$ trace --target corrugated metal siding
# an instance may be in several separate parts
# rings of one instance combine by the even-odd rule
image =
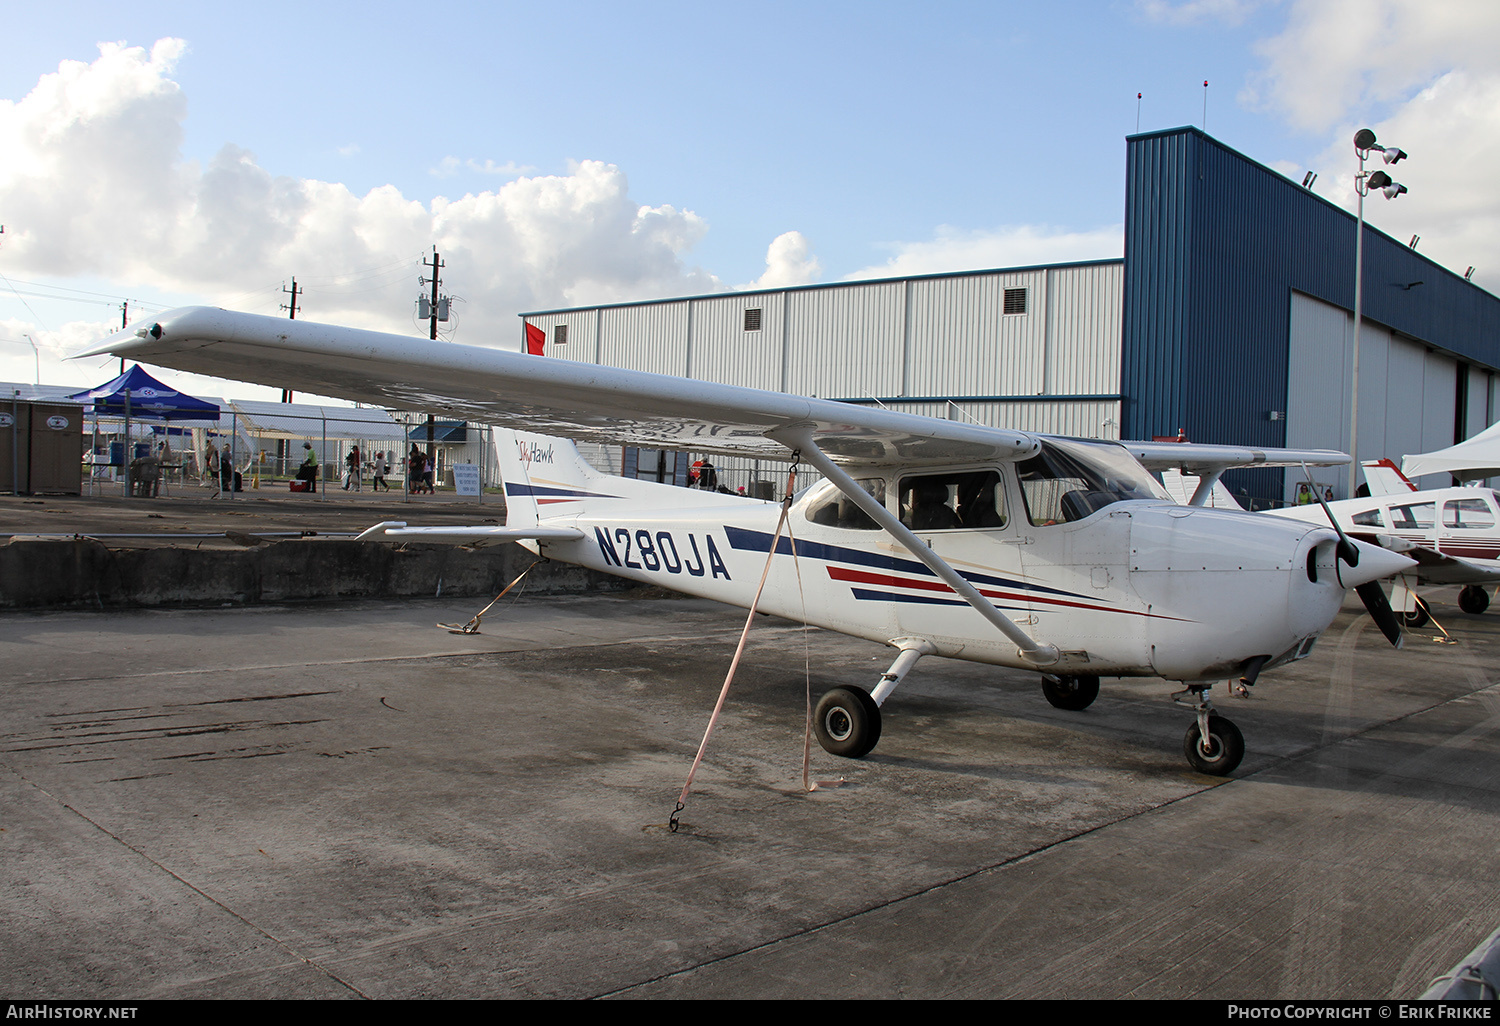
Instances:
[[[1194,441],[1275,446],[1295,444],[1268,412],[1286,407],[1304,432],[1329,445],[1334,418],[1296,368],[1306,368],[1309,324],[1293,327],[1296,292],[1349,311],[1353,307],[1356,221],[1350,214],[1195,129],[1178,129],[1128,138],[1121,380],[1126,435],[1142,438],[1185,430]],[[1365,239],[1365,319],[1486,368],[1500,367],[1500,300],[1371,228]],[[1382,364],[1361,347],[1361,456],[1395,453],[1385,431],[1408,433],[1374,396],[1388,396],[1386,381],[1424,383],[1428,401],[1413,412],[1432,432],[1445,409],[1452,435],[1452,362],[1416,369],[1386,333],[1392,363]],[[1323,359],[1351,359],[1342,328],[1336,345],[1324,347]],[[1347,396],[1347,382],[1326,365],[1312,371]],[[1378,219],[1383,199],[1373,198],[1364,210]],[[1449,376],[1449,396],[1438,396],[1443,373]],[[1421,280],[1421,288],[1397,288]]]
[[[1454,359],[1365,321],[1361,327],[1359,455],[1363,459],[1390,458],[1452,445],[1458,365]],[[1347,340],[1352,330],[1352,316],[1342,309],[1307,296],[1294,293],[1291,312],[1287,445],[1298,447],[1349,449],[1351,352]],[[1289,500],[1299,475],[1289,474],[1283,486]],[[1479,371],[1481,409],[1488,377]],[[1346,489],[1347,474],[1337,475],[1336,493]]]
[[[1041,270],[1022,273],[947,278],[912,282],[910,290],[910,370],[906,395],[954,395],[1033,394],[1043,391],[1047,309],[1047,273]],[[1006,289],[1026,289],[1026,312],[1003,314],[1003,299]]]
[[[1269,410],[1313,401],[1309,393],[1290,391],[1293,291],[1348,309],[1352,308],[1355,220],[1347,213],[1192,128],[1132,137],[1127,144],[1126,248],[1120,373],[1126,434],[1137,438],[1184,429],[1194,441],[1266,445],[1288,444],[1282,422],[1268,419]],[[1500,300],[1368,226],[1365,241],[1365,318],[1489,369],[1500,365]],[[1367,358],[1362,356],[1360,449],[1366,455],[1366,423],[1381,428],[1382,407],[1367,402],[1367,389],[1384,394],[1385,380],[1365,382]],[[1367,203],[1366,213],[1378,219],[1382,198]],[[1413,289],[1395,287],[1416,280],[1425,284]],[[1452,415],[1452,394],[1442,405]]]
[[[1462,437],[1457,442],[1472,437],[1490,425],[1488,400],[1491,387],[1492,374],[1482,369],[1470,367],[1468,371],[1466,419],[1463,426]]]
[[[539,315],[527,318],[526,322],[543,329],[547,335],[542,354],[549,357],[585,362],[597,362],[598,346],[597,334],[598,326],[598,313],[592,309],[566,313]],[[561,346],[554,344],[554,332],[557,325],[567,325],[568,342]],[[526,347],[522,344],[517,347],[524,353]]]
[[[785,293],[748,295],[731,294],[692,300],[692,332],[690,376],[697,379],[778,391],[781,385],[783,354]],[[745,310],[761,309],[761,328],[757,331],[745,331]]]
[[[1347,451],[1349,426],[1350,362],[1348,339],[1352,325],[1351,317],[1343,310],[1299,293],[1291,296],[1288,391],[1285,409],[1287,418],[1286,445],[1299,448],[1327,448]],[[1294,488],[1296,483],[1289,478],[1288,486]]]
[[[1054,400],[994,403],[970,402],[956,403],[948,408],[950,419],[1001,428],[1078,437],[1119,439],[1119,402],[1107,400],[1058,401]]]
[[[609,366],[681,376],[688,374],[689,327],[690,301],[675,301],[659,305],[607,308],[602,311],[598,362]]]
[[[1041,390],[1049,394],[1116,394],[1120,388],[1120,351],[1123,275],[1123,264],[1114,263],[1048,269],[1047,310],[1049,315],[1045,380]]]
[[[828,397],[890,396],[900,394],[903,365],[903,340],[905,324],[904,282],[873,284],[851,284],[846,287],[787,292],[788,352],[785,390],[795,394]]]

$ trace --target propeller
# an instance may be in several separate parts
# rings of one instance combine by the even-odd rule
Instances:
[[[1354,588],[1376,625],[1391,644],[1399,650],[1403,645],[1403,631],[1386,594],[1378,581],[1369,581]],[[1339,564],[1346,563],[1352,568],[1359,564],[1359,550],[1347,536],[1311,477],[1305,462],[1302,467],[1310,489],[1338,536],[1336,570],[1341,586],[1343,582]]]

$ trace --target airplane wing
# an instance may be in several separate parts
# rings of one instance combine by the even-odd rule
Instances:
[[[1173,442],[1126,441],[1122,443],[1148,470],[1175,469],[1185,475],[1199,477],[1218,474],[1227,469],[1266,467],[1326,466],[1348,465],[1350,455],[1332,450],[1313,450],[1258,448]]]
[[[1462,585],[1495,583],[1500,582],[1500,569],[1495,566],[1445,554],[1431,548],[1388,535],[1369,535],[1352,532],[1351,537],[1373,542],[1416,561],[1418,565],[1407,572],[1415,575],[1422,583],[1433,585]]]
[[[1185,501],[1189,506],[1222,505],[1214,501],[1215,492],[1223,489],[1218,480],[1225,470],[1236,468],[1311,466],[1335,466],[1350,463],[1350,455],[1331,450],[1264,449],[1232,446],[1191,444],[1183,442],[1156,442],[1129,441],[1121,443],[1148,469],[1162,472],[1164,480],[1172,473],[1195,479],[1194,491]],[[1238,507],[1231,497],[1229,502]]]
[[[818,447],[840,464],[917,464],[1027,459],[1040,449],[1032,434],[779,393],[365,330],[190,306],[116,333],[77,356],[113,355],[170,368],[408,410],[440,412],[494,425],[585,440],[774,459],[788,459],[790,446],[775,439],[809,430]]]

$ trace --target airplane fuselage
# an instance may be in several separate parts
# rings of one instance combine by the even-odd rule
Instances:
[[[1061,649],[1051,672],[1120,676],[1146,675],[1178,680],[1223,679],[1254,657],[1266,656],[1270,665],[1305,655],[1342,603],[1344,592],[1333,571],[1333,531],[1240,513],[1181,507],[1155,500],[1117,502],[1076,521],[1036,525],[1015,515],[1004,526],[914,529],[919,538],[1029,634]],[[767,612],[882,643],[907,636],[927,639],[939,654],[1001,665],[1032,668],[1016,649],[920,562],[881,531],[818,523],[817,511],[832,498],[826,485],[801,498],[789,515],[760,605]],[[547,556],[638,581],[748,608],[767,560],[780,512],[778,504],[601,477],[587,498],[588,513],[538,516],[540,526],[577,528],[582,538],[541,544]],[[649,511],[641,507],[642,488],[658,489]],[[691,508],[663,511],[662,493]],[[1248,606],[1261,612],[1252,622],[1234,613]],[[566,496],[550,496],[555,505],[568,505]],[[1237,631],[1225,633],[1225,622],[1238,622]]]

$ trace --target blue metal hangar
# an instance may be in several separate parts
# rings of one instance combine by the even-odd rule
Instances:
[[[1146,438],[1184,434],[1194,442],[1349,449],[1356,218],[1342,209],[1191,127],[1128,137],[1123,259],[829,284],[523,313],[522,343],[551,356],[811,395],[1005,427],[1089,437]],[[1500,299],[1365,223],[1358,422],[1360,459],[1400,456],[1449,446],[1482,430],[1500,416]],[[1290,500],[1301,474],[1262,469],[1225,476],[1230,488],[1260,500]],[[681,475],[684,458],[628,452],[604,457],[631,474]],[[1341,497],[1347,489],[1347,472],[1314,472]]]

